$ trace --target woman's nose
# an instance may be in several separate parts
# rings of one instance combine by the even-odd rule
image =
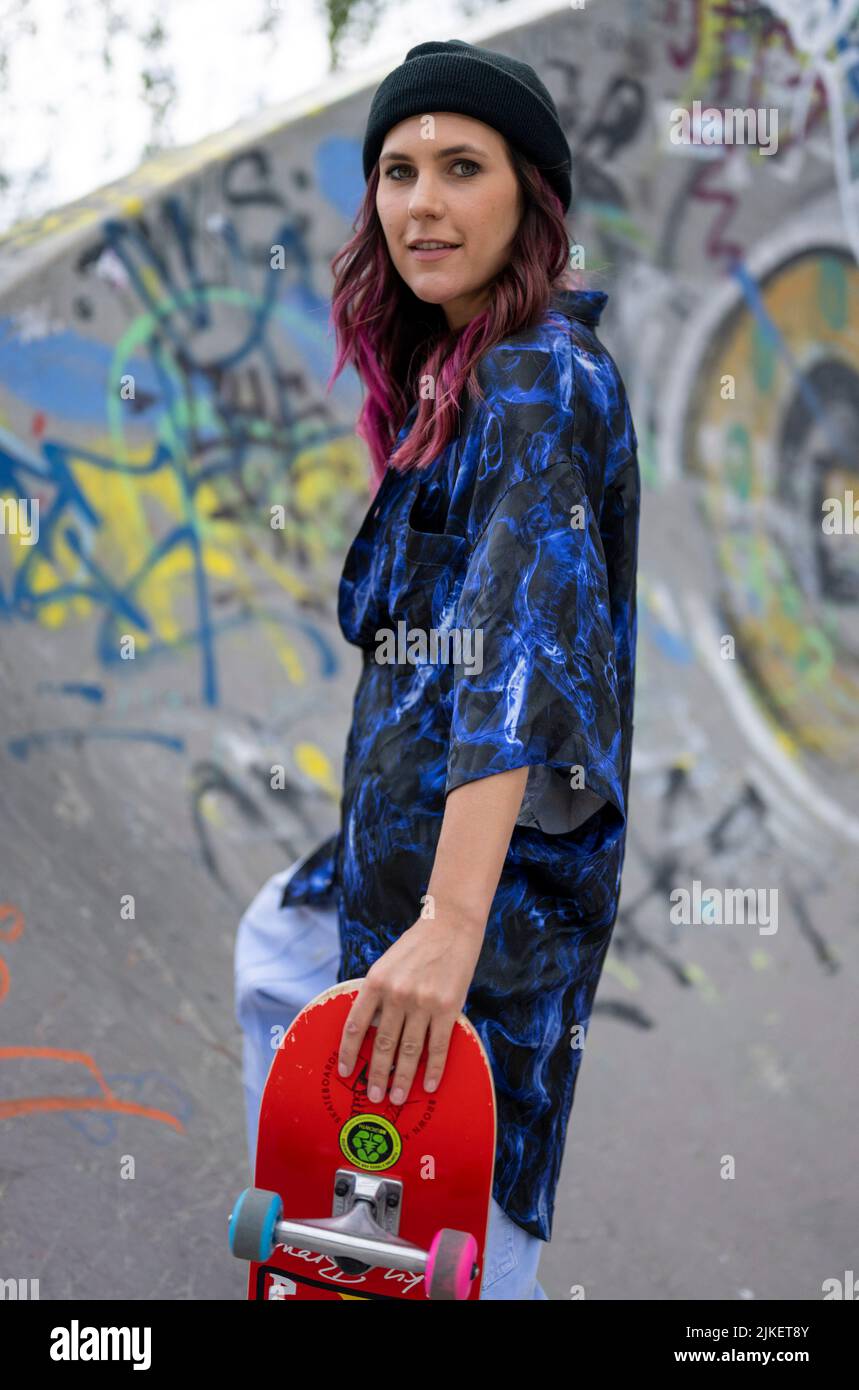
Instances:
[[[438,185],[432,176],[420,176],[415,184],[409,203],[410,213],[416,218],[428,213],[434,216],[443,215],[444,209]]]

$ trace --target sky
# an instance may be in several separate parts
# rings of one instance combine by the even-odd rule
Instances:
[[[163,138],[165,146],[186,145],[324,84],[330,73],[325,14],[313,0],[0,0],[0,52],[7,51],[7,85],[0,92],[0,169],[11,182],[0,196],[0,231],[81,196],[132,171],[142,160],[151,129],[151,112],[141,98],[140,73],[147,53],[137,36],[161,17],[170,39],[162,51],[164,64],[172,70],[177,90]],[[515,0],[482,4],[468,17],[460,0],[388,0],[372,37],[343,49],[340,72],[372,74],[379,65],[398,66],[410,46],[429,39],[461,38],[472,41],[563,5],[563,0]],[[113,69],[106,70],[102,60],[105,8],[128,16],[132,28],[113,36]],[[274,11],[277,22],[270,35],[254,34],[259,21]],[[25,17],[32,18],[33,34],[22,24]]]

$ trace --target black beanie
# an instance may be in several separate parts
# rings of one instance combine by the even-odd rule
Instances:
[[[408,116],[449,111],[473,117],[494,128],[541,170],[568,212],[571,200],[571,154],[553,99],[530,64],[458,40],[426,42],[410,49],[403,64],[387,75],[372,98],[363,148],[364,179],[368,181],[389,130]]]

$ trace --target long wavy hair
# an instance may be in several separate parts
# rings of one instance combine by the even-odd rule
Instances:
[[[375,203],[380,171],[376,164],[353,227],[354,235],[330,262],[335,277],[331,315],[337,343],[337,355],[328,390],[346,365],[353,364],[365,388],[365,397],[355,430],[370,448],[373,495],[388,465],[400,471],[427,467],[459,432],[463,395],[483,399],[477,377],[478,362],[489,349],[508,335],[537,325],[546,313],[554,290],[578,288],[569,264],[569,238],[560,199],[534,164],[508,143],[508,152],[523,195],[524,209],[508,261],[493,282],[490,306],[457,331],[449,329],[442,307],[419,300],[393,265]],[[390,453],[407,415],[416,401],[419,406],[413,425],[395,453]],[[418,388],[425,377],[436,384],[433,398],[423,395]]]

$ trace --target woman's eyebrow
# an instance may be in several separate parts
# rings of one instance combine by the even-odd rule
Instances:
[[[480,148],[465,144],[447,147],[436,152],[435,159],[441,159],[454,154],[465,153],[478,154],[488,159],[488,153]],[[386,151],[380,156],[380,160],[396,159],[411,161],[410,155],[399,152]]]

